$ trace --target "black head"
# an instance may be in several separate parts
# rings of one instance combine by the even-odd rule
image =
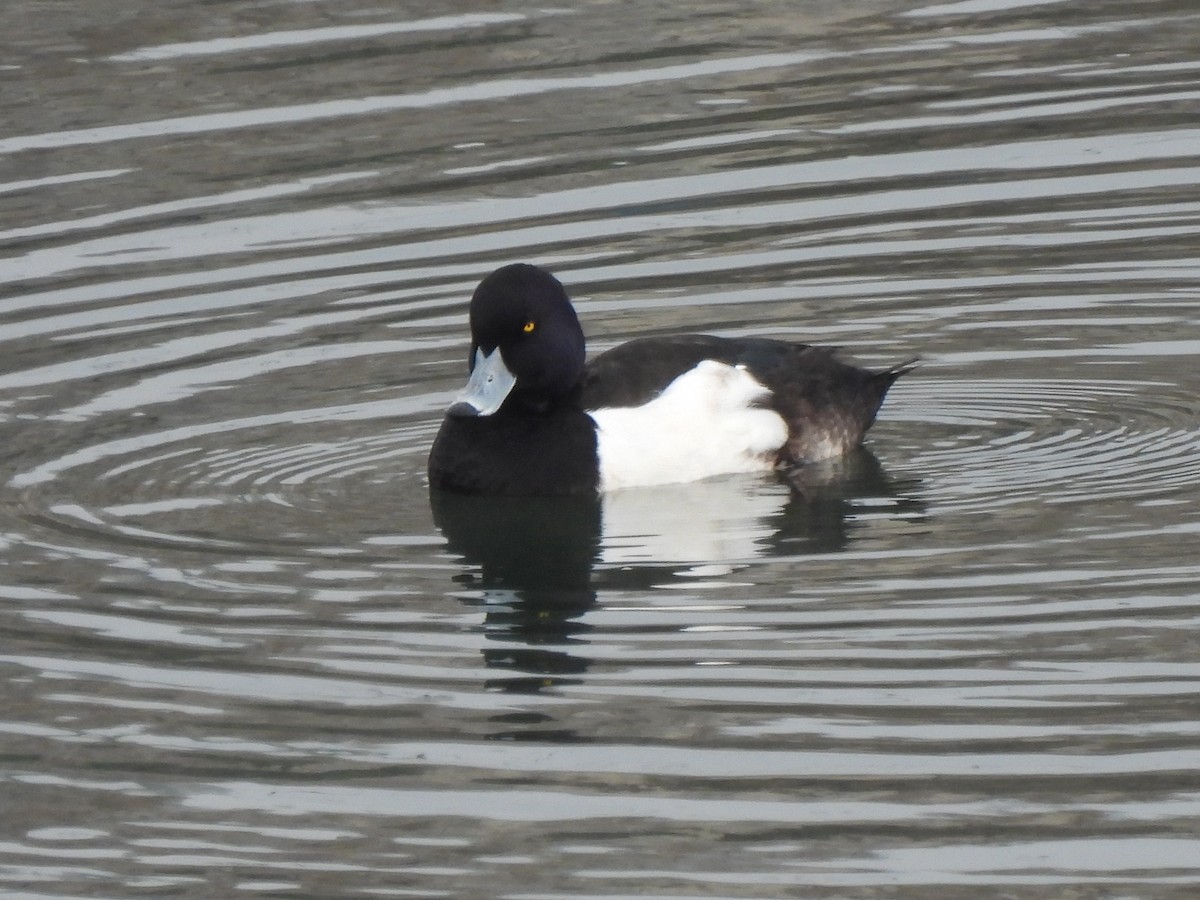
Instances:
[[[498,269],[486,277],[475,290],[470,305],[471,348],[470,365],[474,370],[477,348],[488,356],[498,347],[504,364],[516,379],[513,392],[524,397],[552,401],[571,393],[581,380],[585,362],[585,341],[581,326],[564,288],[558,280],[541,268],[527,264],[511,264]]]

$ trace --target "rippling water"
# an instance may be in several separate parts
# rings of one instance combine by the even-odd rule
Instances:
[[[1200,374],[1200,13],[1186,0],[767,3],[378,6],[364,3],[40,4],[19,0],[0,9],[0,254],[0,547],[0,892],[6,897],[451,896],[456,897],[1193,898],[1200,883],[1200,541]],[[920,353],[923,367],[896,386],[863,454],[813,472],[797,489],[758,476],[618,493],[598,505],[441,503],[430,508],[424,458],[448,397],[465,376],[465,299],[490,268],[524,258],[553,268],[576,296],[593,351],[642,334],[688,329],[834,343],[876,366]]]

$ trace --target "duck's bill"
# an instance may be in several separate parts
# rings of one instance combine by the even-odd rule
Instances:
[[[514,387],[516,379],[504,363],[499,348],[494,349],[491,354],[484,354],[481,348],[475,350],[475,364],[465,388],[458,394],[448,410],[450,416],[488,416],[499,410],[505,399]]]

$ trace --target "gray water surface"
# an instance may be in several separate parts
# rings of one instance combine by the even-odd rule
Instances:
[[[1200,372],[1200,12],[1190,0],[740,3],[378,4],[359,2],[15,3],[0,8],[0,889],[6,897],[919,898],[1193,898],[1200,887]],[[923,357],[892,393],[862,455],[809,472],[799,488],[757,475],[613,494],[598,505],[430,503],[423,467],[443,409],[466,375],[466,299],[484,273],[518,259],[549,266],[574,294],[593,352],[638,335],[689,330],[835,344],[870,366]]]

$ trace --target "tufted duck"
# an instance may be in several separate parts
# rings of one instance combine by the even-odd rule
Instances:
[[[475,289],[470,306],[471,341],[468,384],[451,405],[429,455],[429,480],[433,488],[468,494],[527,496],[578,496],[627,487],[690,481],[724,473],[786,469],[841,455],[859,446],[893,382],[913,367],[912,361],[877,372],[842,363],[833,350],[761,338],[724,338],[698,334],[634,339],[586,362],[583,331],[562,284],[548,272],[529,264],[512,264],[494,271]]]

